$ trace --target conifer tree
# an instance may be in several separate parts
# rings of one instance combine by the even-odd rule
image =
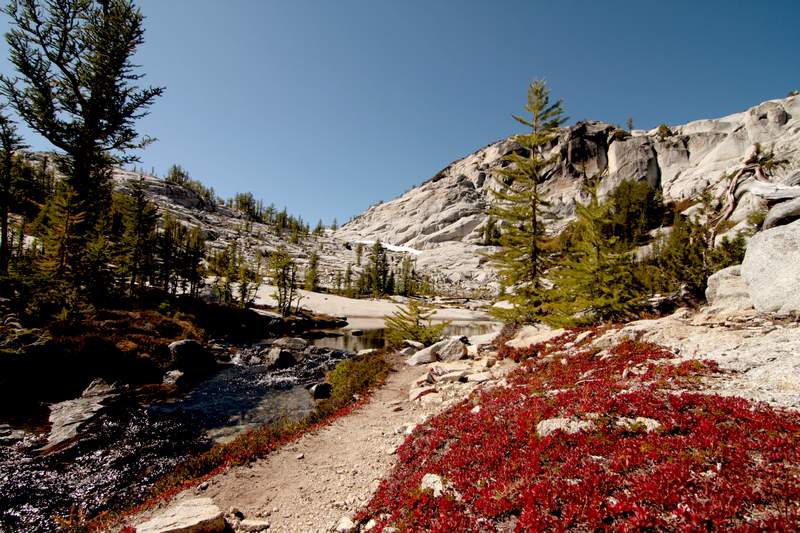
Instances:
[[[414,267],[411,257],[405,256],[402,261],[400,267],[399,287],[398,287],[397,293],[405,296],[413,296],[417,291],[415,276]]]
[[[513,117],[520,123],[530,128],[530,133],[514,137],[520,148],[503,158],[509,165],[499,170],[496,180],[495,201],[489,214],[503,223],[503,231],[499,238],[500,250],[489,256],[498,270],[502,285],[508,289],[503,298],[513,305],[513,309],[500,311],[504,318],[509,318],[519,322],[530,322],[541,318],[545,314],[543,276],[548,265],[544,245],[547,239],[542,214],[547,205],[541,195],[541,186],[555,171],[558,155],[548,155],[548,151],[559,134],[559,129],[566,119],[563,115],[561,100],[550,104],[549,92],[543,81],[535,81],[529,87],[526,108],[531,118]]]
[[[0,276],[7,276],[10,257],[9,226],[9,215],[11,199],[13,194],[12,187],[13,156],[16,151],[25,147],[17,131],[16,124],[4,113],[4,109],[0,106]]]
[[[369,286],[373,295],[377,296],[386,293],[387,285],[389,277],[389,269],[388,260],[385,249],[378,239],[372,246],[369,269]]]
[[[330,229],[335,232],[338,228],[338,222],[336,218],[334,218],[331,225]]]
[[[75,268],[78,263],[77,257],[82,251],[82,247],[77,237],[75,227],[83,222],[85,215],[74,191],[65,183],[47,208],[48,220],[48,230],[44,238],[44,244],[45,256],[40,265],[44,273],[56,279],[71,281],[76,273]]]
[[[319,256],[316,252],[312,252],[310,256],[308,266],[305,274],[304,285],[304,290],[315,292],[319,290],[318,275]]]
[[[416,300],[409,300],[405,309],[401,307],[394,313],[385,319],[385,334],[387,343],[391,346],[398,346],[405,340],[413,340],[428,346],[440,340],[445,329],[450,323],[432,324],[432,318],[434,311],[432,307],[424,305]]]
[[[276,289],[274,296],[277,302],[278,311],[284,316],[288,316],[291,314],[293,303],[297,298],[296,285],[297,270],[294,262],[286,249],[282,246],[269,256],[268,264],[269,276],[272,284]]]
[[[158,218],[155,206],[147,197],[143,178],[130,182],[128,193],[123,204],[123,223],[124,227],[120,249],[120,261],[122,274],[127,277],[128,292],[131,294],[150,277],[154,265],[157,222]]]
[[[0,76],[0,90],[9,100],[19,116],[33,129],[67,155],[58,162],[77,203],[81,205],[85,214],[78,230],[78,238],[87,238],[110,203],[110,165],[136,161],[127,152],[147,145],[151,139],[140,138],[133,123],[146,114],[148,108],[163,91],[160,87],[139,88],[135,84],[144,76],[137,73],[132,59],[144,36],[143,16],[130,0],[26,0],[10,2],[4,10],[11,20],[12,27],[6,36],[10,51],[10,60],[16,69],[17,77]]]
[[[356,244],[355,255],[356,253],[356,266],[361,266],[361,262],[363,254],[363,244],[359,242],[359,243]]]
[[[188,285],[188,291],[191,296],[197,297],[199,290],[203,285],[203,281],[205,274],[205,269],[203,265],[203,260],[205,257],[205,238],[201,230],[194,225],[186,234],[183,249],[180,273],[181,277],[185,280]]]
[[[253,303],[257,292],[261,282],[261,265],[260,261],[254,266],[249,265],[242,255],[238,257],[238,278],[237,282],[238,298],[238,302],[241,307],[245,308]]]
[[[345,272],[344,279],[344,290],[346,296],[350,297],[354,296],[353,292],[352,283],[353,282],[352,277],[352,265],[348,264]]]
[[[604,231],[610,224],[611,202],[603,203],[598,201],[599,174],[585,182],[583,190],[589,194],[589,201],[586,205],[576,204],[577,220],[574,233],[575,237],[565,259],[551,274],[555,287],[552,292],[550,307],[551,311],[545,320],[562,325],[586,324],[604,320],[629,318],[638,304],[637,293],[634,286],[630,260],[616,236],[608,236]]]

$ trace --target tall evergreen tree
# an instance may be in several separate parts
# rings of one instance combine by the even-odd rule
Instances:
[[[157,222],[158,218],[155,205],[147,198],[143,177],[138,180],[130,182],[127,195],[123,205],[123,223],[124,227],[120,249],[120,262],[122,273],[127,279],[128,290],[131,294],[150,277],[154,265]]]
[[[292,311],[293,303],[297,298],[296,282],[297,270],[295,263],[285,248],[281,246],[269,256],[268,264],[269,276],[272,284],[276,289],[274,294],[279,312],[284,316],[290,315]]]
[[[353,282],[352,277],[352,265],[348,264],[345,272],[344,279],[344,291],[346,296],[351,297],[354,295],[352,285]]]
[[[14,0],[4,10],[11,20],[12,27],[6,36],[10,51],[10,60],[16,69],[17,76],[0,76],[0,91],[7,97],[18,114],[29,126],[66,154],[59,162],[77,204],[85,211],[84,220],[77,226],[79,241],[88,242],[89,235],[110,204],[110,165],[135,161],[128,153],[147,144],[151,139],[140,138],[133,123],[146,114],[148,108],[164,90],[158,87],[139,88],[135,84],[144,76],[136,72],[132,58],[143,41],[143,16],[131,0]]]
[[[319,264],[319,257],[316,252],[312,252],[310,256],[308,266],[306,270],[304,282],[304,290],[315,292],[319,290],[318,268]]]
[[[503,298],[513,305],[513,309],[501,311],[504,317],[522,322],[535,321],[544,315],[544,286],[542,281],[547,265],[547,255],[543,247],[547,239],[542,214],[547,205],[541,194],[541,185],[555,172],[558,154],[548,155],[548,151],[559,134],[559,128],[565,121],[560,100],[551,104],[548,90],[543,81],[535,81],[529,87],[526,108],[531,118],[513,117],[520,123],[530,128],[530,133],[514,137],[521,147],[504,158],[509,165],[499,170],[496,178],[495,201],[489,214],[502,223],[502,233],[499,238],[500,250],[490,256],[507,291]]]
[[[389,277],[389,269],[388,260],[385,249],[378,239],[372,246],[369,268],[369,288],[373,295],[377,296],[386,293],[386,290]]]
[[[25,147],[17,131],[16,125],[4,112],[0,106],[0,276],[7,276],[10,257],[9,228],[9,215],[11,199],[13,194],[12,185],[13,157],[16,151]]]
[[[562,325],[573,325],[611,319],[621,319],[631,317],[638,303],[637,292],[634,288],[632,266],[623,246],[617,237],[607,235],[605,231],[610,224],[611,202],[600,203],[597,194],[600,175],[596,176],[585,183],[584,190],[589,194],[589,201],[586,205],[576,204],[577,220],[574,233],[575,238],[565,260],[553,270],[551,276],[555,286],[549,307],[551,311],[546,320]]]
[[[75,228],[83,222],[85,215],[75,193],[68,185],[64,184],[48,207],[48,230],[44,237],[44,246],[45,256],[40,265],[44,273],[56,279],[72,281],[76,274],[77,257],[83,250],[81,244],[78,240]]]

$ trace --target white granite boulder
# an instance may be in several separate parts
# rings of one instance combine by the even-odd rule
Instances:
[[[800,311],[800,220],[790,224],[769,229],[754,235],[749,242],[741,268],[741,274],[745,281],[754,306],[760,312],[788,313]]]

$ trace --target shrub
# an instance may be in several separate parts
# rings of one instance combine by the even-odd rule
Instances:
[[[602,354],[589,349],[566,358],[529,359],[509,380],[509,386],[479,392],[417,428],[398,450],[398,464],[356,520],[377,519],[379,531],[388,526],[429,531],[508,531],[510,526],[517,531],[708,531],[712,530],[791,531],[799,521],[800,415],[750,403],[742,399],[694,392],[704,376],[718,372],[714,363],[698,361],[664,365],[674,354],[655,345],[626,341]],[[589,423],[586,429],[572,434],[559,430],[542,437],[536,431],[537,423],[560,416]],[[446,491],[439,497],[419,489],[422,477],[433,472],[446,481]],[[576,339],[576,332],[569,332],[561,338],[533,350],[546,353]],[[644,419],[659,423],[648,431]]]
[[[673,135],[673,133],[669,126],[663,123],[658,126],[658,127],[656,135],[661,139],[665,139],[665,138]]]
[[[433,314],[432,308],[410,299],[406,309],[400,308],[390,316],[385,319],[385,336],[388,346],[399,346],[406,339],[420,342],[426,346],[433,344],[441,339],[444,330],[449,323],[433,324],[431,318]]]

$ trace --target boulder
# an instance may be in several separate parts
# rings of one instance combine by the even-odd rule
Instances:
[[[495,377],[489,372],[479,372],[472,374],[468,375],[466,379],[468,382],[477,383],[482,383],[491,380]]]
[[[747,285],[741,275],[741,265],[735,265],[723,269],[715,273],[708,278],[706,292],[705,290],[706,299],[709,305],[718,310],[742,310],[751,309],[753,306]]]
[[[625,417],[621,417],[615,421],[616,427],[626,431],[636,431],[641,428],[648,433],[659,429],[663,426],[658,421],[651,418],[643,417],[637,417],[633,418]]]
[[[421,364],[430,363],[438,360],[445,361],[456,361],[465,358],[467,354],[467,349],[465,344],[458,338],[442,340],[441,341],[421,350],[416,353],[406,361],[407,364],[413,366]]]
[[[291,337],[284,337],[276,340],[271,344],[274,346],[285,348],[293,350],[301,350],[305,349],[308,345],[308,341],[301,338]]]
[[[253,519],[244,519],[239,523],[238,528],[239,530],[250,533],[250,532],[255,533],[269,530],[271,525],[269,521]]]
[[[408,339],[404,340],[403,339],[403,344],[409,347],[414,348],[417,350],[423,349],[424,348],[424,344],[420,342]]]
[[[349,533],[353,532],[357,530],[356,526],[349,516],[342,516],[335,527],[335,531],[338,533]]]
[[[80,398],[61,402],[50,405],[50,412],[49,419],[51,426],[47,444],[40,451],[47,452],[76,437],[80,428],[90,421],[101,411],[105,408],[105,401],[116,396],[110,392],[114,389],[101,380],[94,380]]]
[[[435,362],[436,360],[436,355],[433,350],[433,346],[418,351],[413,355],[406,360],[406,364],[413,366]]]
[[[309,389],[315,400],[325,399],[331,397],[332,387],[330,383],[320,383],[316,384]]]
[[[165,373],[161,382],[165,385],[176,385],[181,379],[185,374],[179,370],[172,370]]]
[[[565,333],[565,329],[554,329],[542,324],[522,327],[512,339],[506,342],[507,346],[514,348],[522,348],[548,341]]]
[[[276,346],[269,350],[265,356],[263,362],[271,370],[276,370],[288,368],[298,364],[300,358],[298,354],[289,350]]]
[[[459,338],[444,340],[434,345],[434,351],[440,361],[456,361],[465,358],[467,355],[467,346],[464,341],[465,337],[463,339]]]
[[[760,312],[774,312],[784,314],[800,310],[800,236],[800,220],[790,224],[769,229],[754,235],[749,242],[741,268],[741,274],[747,285],[750,297],[756,310]]]
[[[788,201],[777,204],[770,209],[762,225],[763,230],[768,229],[792,222],[800,218],[800,197]]]
[[[227,525],[222,512],[211,498],[198,498],[183,501],[171,506],[150,520],[136,526],[137,533],[220,533],[226,530]]]
[[[434,497],[438,497],[442,495],[445,489],[445,485],[442,479],[438,474],[428,473],[423,476],[420,486],[420,491],[431,490]]]
[[[206,373],[212,370],[216,367],[216,361],[213,355],[203,347],[203,345],[197,341],[192,339],[183,339],[172,343],[168,345],[171,356],[170,368],[180,370],[187,374],[201,374]]]
[[[590,430],[595,427],[593,422],[588,420],[582,420],[571,418],[562,418],[554,418],[542,420],[536,426],[536,432],[539,437],[543,438],[557,431],[562,431],[568,434],[574,434],[586,430]]]

